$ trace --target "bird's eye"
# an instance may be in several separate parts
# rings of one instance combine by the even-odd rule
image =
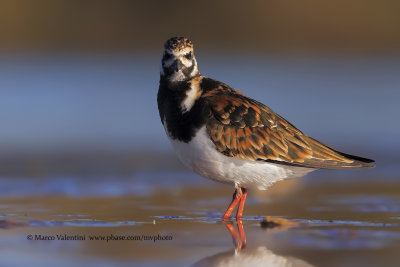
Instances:
[[[183,56],[187,59],[191,59],[192,57],[192,52],[190,52],[186,54]]]

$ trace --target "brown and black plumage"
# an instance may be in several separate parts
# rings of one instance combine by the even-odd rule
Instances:
[[[358,168],[373,167],[372,160],[351,155],[340,152],[306,135],[289,122],[266,106],[252,99],[247,97],[225,84],[217,82],[216,88],[206,92],[202,96],[209,107],[212,115],[207,123],[207,131],[218,151],[230,157],[237,157],[250,160],[262,160],[285,164],[314,168],[340,169],[345,168]]]
[[[292,124],[263,104],[246,96],[222,82],[206,77],[200,74],[193,49],[193,43],[185,37],[174,37],[165,42],[161,68],[160,83],[157,99],[160,117],[167,134],[174,148],[184,164],[199,174],[203,176],[219,182],[233,184],[236,188],[234,197],[223,218],[227,219],[236,205],[240,203],[236,217],[241,218],[247,192],[246,188],[253,188],[265,189],[277,181],[288,178],[300,177],[313,170],[322,168],[327,169],[337,169],[368,168],[373,167],[373,160],[343,153],[336,150],[304,134]]]

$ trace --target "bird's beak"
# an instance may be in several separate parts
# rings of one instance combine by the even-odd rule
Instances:
[[[183,66],[182,62],[178,59],[174,61],[173,65],[172,65],[176,73],[177,72],[183,67]]]

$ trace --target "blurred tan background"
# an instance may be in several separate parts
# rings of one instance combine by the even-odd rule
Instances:
[[[26,0],[0,0],[0,49],[9,52],[34,51],[123,51],[129,51],[139,53],[143,50],[159,49],[164,40],[173,35],[184,35],[193,39],[199,45],[213,49],[244,49],[259,49],[263,52],[295,52],[295,53],[324,51],[362,53],[397,53],[400,49],[400,2],[393,0],[376,1],[372,0],[358,0],[320,1],[316,0],[294,1],[271,0],[265,1],[146,1],[130,1],[124,0],[108,1]]]

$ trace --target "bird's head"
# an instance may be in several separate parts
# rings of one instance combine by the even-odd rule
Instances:
[[[176,82],[188,80],[198,75],[199,73],[196,60],[193,51],[193,43],[188,39],[184,37],[173,37],[166,41],[164,47],[164,51],[161,66],[161,75],[168,79],[171,82]]]

